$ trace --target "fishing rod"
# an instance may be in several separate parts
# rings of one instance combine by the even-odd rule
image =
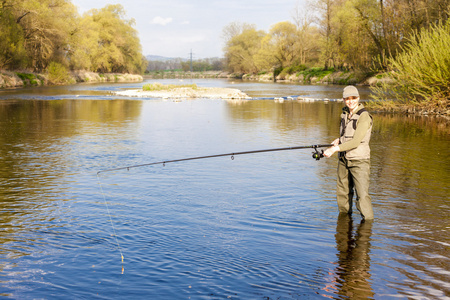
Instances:
[[[124,170],[128,170],[132,168],[135,168],[160,164],[164,165],[168,163],[187,161],[219,157],[230,156],[233,161],[235,156],[240,155],[248,154],[269,152],[290,150],[305,149],[311,148],[315,150],[312,156],[315,160],[319,160],[324,157],[323,154],[323,150],[319,151],[318,148],[324,148],[331,147],[333,144],[317,144],[319,145],[300,146],[296,146],[280,148],[265,149],[230,153],[212,155],[193,157],[162,161],[148,163],[135,165],[103,170],[98,171],[97,174],[114,171]]]
[[[118,249],[121,255],[122,264],[124,261],[124,257],[117,236],[115,228],[113,224],[108,204],[107,203],[105,194],[103,190],[99,175],[101,173],[123,170],[128,170],[132,168],[162,164],[163,166],[167,163],[179,162],[193,160],[230,156],[233,161],[235,156],[239,155],[268,152],[281,151],[302,149],[306,149],[310,148],[315,150],[312,155],[312,159],[319,160],[324,157],[323,150],[319,151],[318,148],[322,148],[331,147],[331,144],[317,144],[319,145],[299,146],[267,149],[237,152],[221,154],[202,156],[170,160],[141,164],[129,166],[110,169],[101,170],[97,172],[97,176],[98,182],[100,186],[103,197],[104,202],[107,209],[108,214],[111,225],[113,229],[113,235],[115,239]],[[123,265],[122,266],[122,275],[124,271]]]

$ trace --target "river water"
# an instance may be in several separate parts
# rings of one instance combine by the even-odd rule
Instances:
[[[127,84],[93,84],[0,91],[0,296],[13,299],[375,299],[450,299],[450,245],[449,226],[450,141],[448,122],[436,118],[373,114],[371,193],[376,221],[363,223],[358,215],[339,218],[335,201],[336,157],[316,161],[311,158],[311,149],[241,155],[150,166],[97,174],[106,169],[189,157],[273,148],[328,143],[337,136],[341,103],[260,100],[228,101],[218,99],[172,100],[121,98],[110,94],[115,90],[141,87],[143,83]],[[333,99],[341,97],[342,86],[310,86],[218,80],[193,80],[200,86],[235,87],[257,98],[297,95]],[[362,98],[368,98],[369,90],[361,88]],[[163,83],[177,83],[177,80],[158,80]]]

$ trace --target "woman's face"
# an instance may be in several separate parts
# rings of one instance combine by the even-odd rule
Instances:
[[[352,111],[358,106],[359,102],[359,97],[352,96],[350,97],[344,98],[345,104],[350,110],[351,111]]]

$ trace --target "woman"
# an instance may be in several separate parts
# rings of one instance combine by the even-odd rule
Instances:
[[[340,138],[336,139],[332,142],[333,146],[327,149],[324,153],[324,157],[331,157],[335,152],[339,152],[339,158],[337,174],[337,202],[340,213],[352,214],[352,209],[354,189],[356,190],[356,206],[364,220],[372,220],[374,216],[371,202],[371,198],[368,192],[370,179],[370,149],[369,144],[373,121],[371,116],[359,102],[360,98],[357,88],[353,86],[348,86],[344,88],[343,95],[345,106],[341,115]]]

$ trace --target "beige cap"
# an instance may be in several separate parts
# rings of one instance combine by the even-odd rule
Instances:
[[[357,97],[359,97],[359,93],[356,87],[349,85],[351,86],[346,86],[343,91],[343,97],[344,99],[352,96]]]

